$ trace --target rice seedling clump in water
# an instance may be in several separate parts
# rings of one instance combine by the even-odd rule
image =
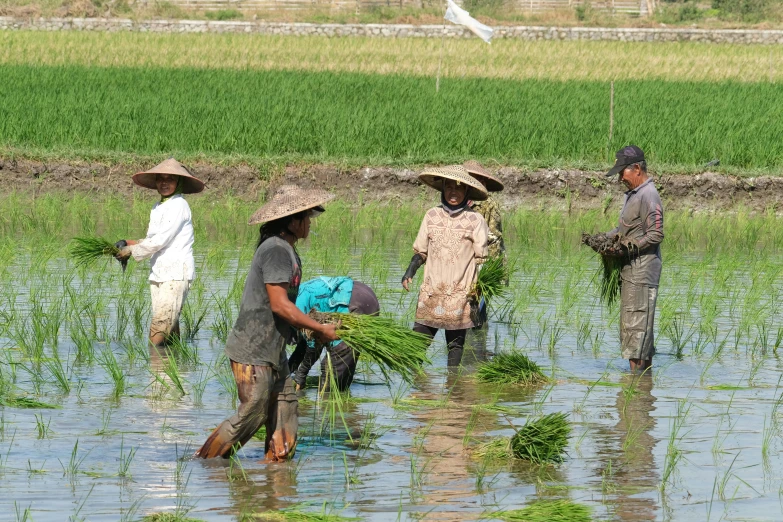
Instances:
[[[494,512],[491,517],[502,520],[512,522],[591,522],[591,509],[587,506],[575,503],[569,500],[559,500],[540,500],[532,503],[524,508],[518,510]]]
[[[77,237],[72,240],[69,251],[70,255],[75,261],[77,266],[85,266],[104,256],[114,256],[119,253],[119,250],[114,244],[103,238],[97,237]]]
[[[310,314],[319,322],[323,323],[340,321],[340,325],[336,332],[339,338],[349,347],[378,365],[386,380],[390,382],[390,373],[398,373],[407,383],[412,383],[415,377],[422,371],[422,367],[430,362],[426,352],[431,342],[428,336],[415,332],[391,319],[377,316],[337,313],[326,314],[314,311]]]
[[[511,439],[510,446],[515,457],[536,463],[555,462],[562,462],[571,428],[565,413],[553,413],[533,421],[528,421]]]
[[[511,352],[499,353],[490,360],[482,364],[477,370],[476,375],[479,381],[504,384],[521,384],[526,385],[546,382],[548,379],[543,373],[537,364],[522,353],[517,350],[512,350]]]

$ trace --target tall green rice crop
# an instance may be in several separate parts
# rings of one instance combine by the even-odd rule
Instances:
[[[502,163],[604,165],[612,150],[633,142],[644,148],[652,165],[698,166],[718,156],[722,165],[771,169],[783,165],[783,143],[777,137],[783,124],[783,85],[763,83],[702,83],[649,80],[615,82],[614,140],[607,144],[609,91],[607,82],[464,78],[447,80],[436,94],[432,77],[320,72],[216,70],[145,68],[93,68],[78,66],[0,65],[0,145],[20,150],[85,155],[122,153],[229,156],[255,158],[312,159],[361,163],[426,163],[464,160],[467,142],[472,156],[479,160],[491,158]]]

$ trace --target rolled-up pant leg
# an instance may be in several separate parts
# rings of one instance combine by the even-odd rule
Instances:
[[[150,331],[150,338],[157,334],[164,334],[167,338],[174,331],[179,331],[179,320],[182,308],[190,287],[191,282],[187,280],[178,281],[152,282],[150,284],[152,311]]]
[[[657,296],[657,288],[644,285],[637,285],[623,281],[621,287],[621,303],[620,334],[622,354],[623,358],[630,359],[651,360],[655,354],[654,337],[654,321]]]
[[[277,374],[272,367],[243,364],[231,360],[231,367],[236,380],[240,405],[237,413],[222,423],[215,429],[201,448],[196,452],[196,456],[203,458],[221,457],[226,458],[230,457],[237,448],[245,444],[267,420],[273,395],[278,381]]]
[[[290,458],[294,455],[297,443],[298,417],[298,400],[293,380],[288,377],[282,375],[275,383],[271,398],[269,412],[266,422],[265,454],[267,459],[273,461],[280,461]]]

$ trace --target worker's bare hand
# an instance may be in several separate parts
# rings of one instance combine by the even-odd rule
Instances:
[[[409,286],[412,281],[412,279],[410,278],[404,278],[402,281],[402,285],[405,290],[409,292],[410,290]]]
[[[116,259],[121,260],[130,258],[132,254],[132,250],[130,246],[125,246],[121,248],[120,248],[118,252],[115,256]]]
[[[338,334],[337,336],[336,331],[340,326],[339,322],[336,324],[327,324],[321,325],[321,329],[316,333],[316,339],[325,344],[329,342],[334,341],[339,339]]]

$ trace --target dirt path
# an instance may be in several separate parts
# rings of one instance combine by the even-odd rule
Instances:
[[[416,171],[398,168],[376,167],[345,169],[329,165],[290,166],[271,176],[246,165],[224,166],[197,164],[192,166],[194,173],[207,183],[208,190],[201,197],[218,197],[229,193],[244,199],[260,199],[268,189],[287,182],[319,187],[336,192],[342,199],[350,201],[385,200],[409,200],[427,191],[417,182]],[[608,182],[603,173],[572,170],[542,170],[528,171],[503,167],[498,174],[507,186],[500,198],[505,205],[535,208],[599,208],[621,199],[623,190],[617,182]],[[85,162],[48,162],[0,158],[0,189],[4,194],[13,191],[39,194],[49,192],[84,192],[130,194],[135,190],[130,179],[131,174],[142,169],[141,165],[114,165]],[[742,178],[713,173],[695,175],[655,175],[656,183],[668,208],[692,208],[696,210],[717,210],[743,207],[754,211],[777,210],[783,205],[783,178],[764,176],[753,178]]]

